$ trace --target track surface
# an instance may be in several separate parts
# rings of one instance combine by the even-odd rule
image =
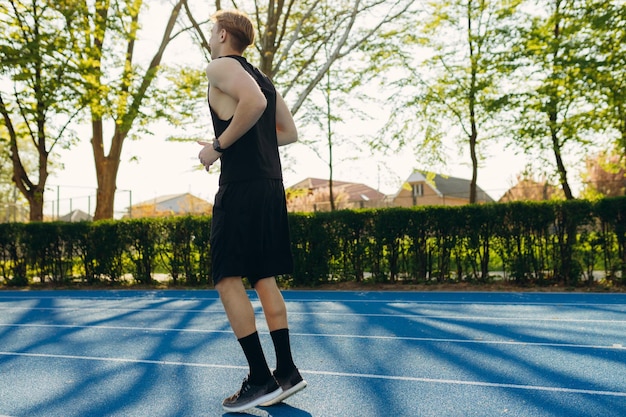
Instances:
[[[463,416],[626,416],[626,294],[537,293],[284,291],[289,313],[293,353],[309,387],[283,404],[249,410],[249,415],[302,417]],[[0,291],[0,416],[23,417],[122,416],[126,417],[227,416],[220,402],[237,390],[247,371],[246,361],[231,331],[216,291],[127,291]],[[274,352],[255,293],[249,292],[258,313],[258,327],[270,366],[274,365]]]

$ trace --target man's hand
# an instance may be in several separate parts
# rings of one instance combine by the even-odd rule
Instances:
[[[202,164],[206,169],[208,171],[213,163],[221,157],[221,153],[214,150],[212,142],[197,141],[197,143],[203,147],[198,156]]]

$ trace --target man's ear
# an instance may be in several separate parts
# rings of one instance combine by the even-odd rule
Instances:
[[[221,29],[219,33],[219,38],[220,42],[224,42],[226,38],[227,32],[225,29]]]

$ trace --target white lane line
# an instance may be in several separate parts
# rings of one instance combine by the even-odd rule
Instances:
[[[203,313],[212,314],[225,313],[223,308],[209,309],[189,309],[167,308],[139,308],[117,307],[82,307],[78,306],[56,307],[0,307],[0,311],[59,311],[82,312],[129,312],[133,313],[148,312],[153,312],[157,313],[162,312],[193,313]]]
[[[141,302],[185,301],[191,302],[208,301],[221,301],[216,291],[215,295],[199,296],[195,293],[185,297],[182,296],[154,295],[149,294],[145,295],[124,295],[120,296],[95,294],[89,295],[90,290],[80,291],[74,294],[60,293],[54,294],[54,292],[50,295],[38,294],[31,292],[27,294],[11,295],[0,293],[0,300],[19,301],[59,300],[96,301]],[[256,298],[255,293],[249,293],[251,298]]]
[[[612,296],[624,302],[605,303],[597,302],[590,303],[584,302],[562,301],[556,300],[555,302],[505,299],[501,301],[453,300],[414,300],[403,298],[375,299],[331,298],[295,298],[285,297],[285,302],[306,303],[340,303],[344,304],[357,303],[389,303],[407,305],[443,305],[518,306],[564,306],[587,307],[605,307],[626,306],[626,295],[614,293],[610,294],[593,294],[599,296]],[[219,301],[219,297],[195,297],[167,296],[159,295],[154,297],[150,296],[127,296],[123,297],[103,296],[70,296],[66,295],[34,296],[16,296],[0,295],[0,299],[29,301],[50,299],[59,300],[119,301],[124,303],[133,302],[158,302],[168,300],[173,300],[193,302],[204,301]],[[259,301],[254,293],[249,293],[252,301]],[[571,295],[569,292],[562,295]],[[495,293],[483,293],[492,295]],[[559,293],[549,293],[557,295]]]
[[[496,383],[477,381],[453,380],[400,376],[394,376],[370,374],[346,373],[319,371],[302,371],[305,373],[334,376],[377,379],[394,380],[416,382],[435,383],[439,384],[460,385],[516,389],[526,390],[547,391],[552,392],[607,396],[626,397],[626,392],[614,391],[606,391],[558,387]]]
[[[50,354],[40,353],[12,352],[0,351],[0,356],[28,357],[35,358],[65,359],[74,360],[80,360],[106,362],[123,363],[149,364],[162,365],[168,365],[183,366],[207,368],[228,369],[243,369],[248,370],[248,366],[241,366],[199,363],[192,363],[173,361],[154,360],[125,358],[109,357],[81,356],[75,355]]]
[[[340,377],[370,379],[394,380],[398,381],[431,383],[453,385],[516,389],[534,391],[544,391],[561,393],[607,396],[626,397],[626,392],[582,389],[562,387],[498,383],[477,381],[425,378],[420,377],[351,373],[326,371],[306,370],[300,369],[301,373],[306,374]],[[248,366],[241,366],[199,363],[192,363],[176,361],[169,361],[123,358],[50,354],[40,353],[6,352],[0,351],[0,356],[8,356],[55,359],[78,360],[121,363],[148,364],[152,365],[177,366],[205,368],[247,370]]]
[[[610,345],[597,345],[566,343],[548,342],[530,342],[503,340],[463,339],[414,337],[390,335],[367,335],[343,334],[302,333],[290,331],[291,336],[318,338],[333,338],[356,339],[378,340],[391,341],[406,341],[436,343],[445,343],[468,344],[544,347],[587,349],[622,350],[626,352],[626,347],[618,343],[614,343]],[[0,324],[0,327],[39,328],[91,329],[98,330],[116,330],[146,332],[161,332],[165,333],[170,332],[211,334],[215,333],[224,334],[232,334],[232,330],[220,330],[177,328],[143,327],[129,326],[79,325],[42,324]],[[259,330],[259,334],[268,334],[270,332]]]
[[[36,328],[55,328],[78,329],[112,330],[155,332],[177,332],[186,333],[184,332],[193,333],[225,333],[232,334],[232,330],[204,329],[174,328],[149,327],[127,326],[90,325],[73,325],[51,324],[0,324],[0,327],[13,327]]]
[[[517,322],[521,321],[540,322],[578,323],[610,323],[621,324],[626,323],[626,319],[581,319],[550,317],[525,317],[513,316],[509,317],[479,316],[431,315],[409,314],[391,314],[363,313],[323,312],[319,313],[309,312],[291,312],[290,310],[289,315],[321,315],[369,317],[396,318],[424,319],[447,320],[476,321],[512,321]]]
[[[567,323],[598,323],[621,324],[626,323],[626,319],[581,319],[558,317],[521,317],[519,316],[511,317],[452,315],[437,315],[378,313],[347,313],[340,311],[331,311],[309,312],[289,311],[289,316],[331,316],[364,317],[396,318],[449,320],[478,321],[552,322]],[[111,308],[53,307],[0,307],[0,311],[57,311],[80,312],[115,312],[120,311],[134,313],[141,313],[145,312],[154,313],[161,313],[163,312],[185,314],[194,313],[215,315],[216,314],[226,315],[223,308],[212,310],[191,309],[141,308],[109,307]],[[257,314],[263,312],[259,306],[256,310]],[[539,311],[538,314],[544,314]]]
[[[313,334],[290,332],[290,335],[306,337],[328,337],[360,339],[390,340],[413,341],[421,342],[444,343],[471,344],[496,345],[524,346],[535,347],[577,348],[580,349],[595,349],[626,350],[621,344],[615,343],[611,345],[593,345],[551,342],[528,342],[505,340],[460,339],[442,338],[427,338],[413,337],[391,336],[374,336],[360,335],[338,334]]]

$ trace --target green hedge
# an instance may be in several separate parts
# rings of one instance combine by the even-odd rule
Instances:
[[[313,286],[332,281],[415,282],[489,282],[496,276],[522,284],[545,285],[552,284],[575,285],[592,282],[592,271],[603,271],[602,279],[613,285],[626,285],[626,196],[593,202],[581,200],[533,203],[528,202],[450,207],[424,207],[289,214],[295,267],[294,275],[279,277],[285,284],[293,286]],[[168,274],[174,283],[196,286],[211,285],[210,237],[210,217],[181,217],[74,223],[0,223],[0,273],[6,284],[22,286],[37,282],[59,284],[77,280],[86,283],[115,282],[132,278],[133,283],[150,284],[156,272]]]

